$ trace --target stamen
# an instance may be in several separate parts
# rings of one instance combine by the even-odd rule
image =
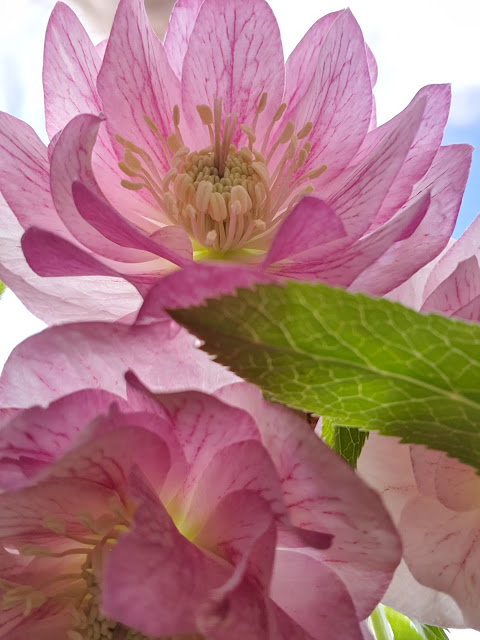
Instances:
[[[296,133],[293,121],[284,122],[280,130],[275,128],[284,116],[287,106],[282,102],[262,135],[261,144],[257,142],[259,117],[266,109],[268,94],[262,92],[251,124],[238,124],[238,114],[222,113],[223,103],[222,97],[213,96],[213,109],[207,104],[198,105],[197,110],[201,123],[209,130],[210,146],[192,152],[183,142],[180,130],[180,110],[177,104],[173,108],[173,130],[165,139],[151,120],[145,115],[145,122],[161,142],[168,153],[170,168],[160,177],[150,155],[133,143],[116,135],[117,140],[124,148],[124,159],[118,165],[127,178],[120,182],[125,188],[133,191],[145,188],[150,192],[160,208],[173,224],[183,226],[193,241],[211,252],[225,253],[242,247],[266,250],[268,242],[296,201],[314,188],[308,182],[317,178],[327,169],[324,165],[302,174],[313,144],[306,139],[314,128],[310,120]],[[243,133],[248,141],[245,146],[238,147],[232,143],[236,130]],[[276,153],[281,144],[285,146],[283,153]],[[197,255],[208,255],[208,251],[196,251]],[[269,142],[275,129],[275,139]]]

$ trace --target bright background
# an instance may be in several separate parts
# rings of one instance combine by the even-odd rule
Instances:
[[[426,84],[451,82],[453,94],[451,113],[444,140],[446,144],[465,142],[480,146],[480,0],[404,0],[394,3],[383,0],[351,0],[349,5],[363,29],[365,37],[377,59],[379,72],[376,94],[379,123],[384,122],[405,107],[420,87]],[[41,76],[43,38],[49,13],[54,5],[54,0],[0,0],[0,109],[26,120],[45,138],[43,122]],[[342,8],[342,0],[293,0],[269,0],[278,19],[287,55],[317,18],[326,13]],[[2,299],[0,315],[0,368],[16,343],[45,326],[29,313],[11,292],[7,291]],[[108,31],[117,0],[69,0],[69,4],[79,12],[94,40],[100,41]],[[480,151],[476,149],[469,181],[454,236],[458,237],[480,210]],[[170,0],[145,0],[158,32],[163,32],[168,18]],[[480,633],[466,630],[451,632],[451,640],[480,640]]]

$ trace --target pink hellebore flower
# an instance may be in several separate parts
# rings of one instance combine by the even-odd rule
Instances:
[[[52,15],[46,35],[44,73],[46,120],[51,141],[47,150],[27,125],[7,115],[1,114],[0,191],[4,198],[0,276],[35,313],[47,321],[120,318],[139,308],[139,300],[162,275],[200,260],[240,261],[288,278],[319,280],[381,296],[402,283],[444,248],[452,232],[468,172],[471,150],[467,145],[440,146],[449,107],[449,86],[435,85],[422,88],[402,113],[376,129],[373,90],[377,66],[349,9],[327,15],[314,24],[285,63],[276,18],[264,0],[177,0],[163,46],[146,19],[142,0],[121,0],[108,41],[95,48],[71,10],[59,2]],[[18,244],[24,229],[22,245],[28,266]]]
[[[403,559],[382,601],[418,620],[443,627],[469,627],[480,629],[480,618],[478,604],[480,596],[480,480],[474,469],[440,452],[428,450],[424,447],[401,444],[394,438],[372,434],[360,456],[358,471],[365,480],[381,493],[388,509],[397,524],[403,543]]]
[[[399,538],[377,494],[371,490],[313,434],[305,420],[288,409],[266,403],[255,388],[242,383],[223,387],[218,398],[195,391],[154,395],[129,373],[125,399],[99,389],[82,390],[58,399],[45,408],[3,410],[0,414],[0,515],[2,611],[0,615],[0,637],[16,640],[33,637],[37,640],[188,638],[216,640],[317,639],[333,636],[348,640],[362,640],[359,620],[367,616],[383,594],[400,557]],[[48,330],[63,333],[64,325]]]

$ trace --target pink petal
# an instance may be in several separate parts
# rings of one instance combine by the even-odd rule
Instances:
[[[263,263],[265,267],[284,258],[289,258],[301,252],[345,236],[345,231],[342,224],[331,208],[323,201],[314,197],[304,197],[292,210],[281,225],[273,240],[272,244]]]
[[[141,250],[124,247],[120,250],[118,245],[108,239],[88,223],[81,215],[77,209],[72,192],[72,184],[76,181],[82,182],[94,195],[103,200],[103,196],[93,175],[91,163],[91,154],[101,120],[97,116],[81,115],[70,121],[64,129],[52,153],[51,166],[51,184],[52,196],[59,215],[67,227],[79,242],[102,257],[125,262],[136,262],[148,259],[148,254]],[[167,249],[162,251],[164,258],[178,261],[178,257]]]
[[[137,256],[124,255],[123,249],[117,249],[118,259],[128,261],[129,256],[132,261],[139,262],[152,260],[155,255],[165,258],[173,258],[178,266],[187,263],[184,258],[170,250],[170,248],[152,240],[133,225],[123,218],[103,200],[96,195],[80,182],[75,181],[72,185],[72,194],[76,207],[82,218],[105,238],[122,247],[137,249],[144,254]],[[183,236],[188,242],[188,235],[179,227],[175,233],[179,234],[183,232]],[[165,235],[161,229],[157,233],[160,238]],[[192,251],[190,242],[190,262],[192,259]]]
[[[100,65],[100,57],[79,20],[70,8],[62,3],[58,3],[53,10],[48,24],[45,41],[43,81],[45,101],[46,126],[50,139],[75,116],[81,113],[100,113],[102,109],[96,88],[96,79]]]
[[[30,407],[34,398],[37,403],[45,405],[66,394],[86,388],[99,388],[126,397],[126,385],[123,373],[131,368],[148,387],[156,391],[169,392],[184,389],[203,389],[207,392],[236,379],[234,375],[214,362],[202,351],[195,347],[195,339],[185,331],[167,322],[134,327],[110,323],[91,323],[64,325],[51,328],[26,340],[15,348],[4,367],[0,381],[0,405],[5,406]],[[162,367],[157,365],[161,359]]]
[[[420,584],[412,575],[404,561],[402,560],[386,593],[382,600],[384,604],[393,608],[414,620],[422,620],[423,623],[444,628],[451,627],[458,628],[466,626],[463,616],[458,606],[452,598],[446,594]]]
[[[67,450],[78,436],[81,424],[86,424],[100,413],[104,413],[113,402],[121,399],[112,394],[101,391],[79,391],[74,398],[67,395],[54,402],[45,409],[34,407],[21,412],[15,412],[14,418],[4,425],[0,433],[0,451],[1,463],[0,482],[3,489],[17,488],[27,483]]]
[[[223,264],[196,264],[190,267],[186,267],[165,277],[154,286],[146,297],[139,315],[139,322],[145,323],[157,320],[165,317],[165,309],[181,308],[200,304],[205,298],[217,297],[223,294],[233,294],[236,288],[250,288],[257,284],[264,284],[275,282],[275,278],[258,270],[246,267]]]
[[[214,508],[227,496],[247,488],[253,495],[261,498],[275,516],[279,516],[285,513],[280,486],[276,470],[263,446],[257,440],[234,443],[221,449],[217,456],[212,458],[206,467],[197,463],[185,481],[184,498],[189,508],[184,520],[184,524],[188,529],[198,527],[198,522],[205,522]],[[224,426],[233,424],[234,413],[230,418],[227,411],[223,422]]]
[[[425,103],[419,101],[403,114],[395,130],[376,147],[366,159],[339,179],[330,187],[333,193],[327,201],[341,221],[349,237],[335,241],[324,247],[319,247],[299,256],[289,265],[279,273],[286,276],[300,277],[312,274],[320,279],[322,268],[326,256],[339,256],[367,231],[376,212],[383,201],[391,184],[403,163],[411,143],[420,124]]]
[[[398,118],[396,125],[382,141],[372,149],[370,153],[356,166],[329,187],[330,194],[328,201],[336,213],[340,217],[350,237],[356,239],[366,231],[384,199],[391,185],[402,166],[422,121],[426,100],[420,100],[410,105]],[[365,209],[370,212],[365,215]]]
[[[427,100],[423,119],[403,165],[395,179],[386,199],[376,217],[374,226],[378,226],[387,220],[407,201],[411,194],[413,185],[423,177],[431,165],[440,146],[449,111],[451,95],[450,85],[430,85],[420,89],[412,101],[421,100],[424,96]],[[376,138],[383,137],[386,131],[390,130],[397,118],[395,118],[375,131]]]
[[[366,270],[354,283],[355,290],[368,291],[370,295],[383,295],[398,286],[418,270],[433,259],[445,248],[454,228],[469,171],[471,156],[471,148],[467,145],[452,145],[440,148],[431,167],[423,179],[415,187],[412,195],[413,199],[427,190],[431,190],[431,202],[428,212],[413,234],[407,239],[395,243],[371,268]],[[383,272],[383,277],[379,280],[378,273]]]
[[[155,124],[165,139],[174,131],[172,116],[174,104],[180,104],[180,85],[169,64],[163,47],[149,23],[142,0],[121,0],[117,10],[98,78],[97,85],[107,119],[107,127],[112,136],[117,134],[141,147],[151,155],[158,170],[165,171],[169,168],[168,160],[157,138],[144,121],[144,115],[148,116]]]
[[[170,18],[165,38],[164,45],[165,51],[171,67],[176,76],[180,79],[182,74],[183,62],[192,30],[194,26],[200,8],[204,0],[177,0],[173,8]]]
[[[220,501],[193,541],[202,548],[207,548],[224,558],[236,568],[230,579],[221,589],[221,595],[228,598],[228,593],[246,578],[263,594],[268,595],[270,587],[276,541],[276,528],[274,518],[269,504],[256,492],[243,489],[227,495]]]
[[[0,538],[4,546],[18,548],[28,544],[43,546],[57,544],[65,540],[61,535],[44,526],[44,518],[48,516],[65,522],[67,532],[76,535],[85,535],[89,533],[88,528],[79,520],[79,515],[87,509],[92,518],[96,519],[110,511],[109,504],[116,495],[111,489],[83,479],[70,478],[67,482],[45,481],[35,486],[0,494],[0,505],[2,516],[0,523]]]
[[[242,0],[241,4],[234,0],[205,0],[201,7],[189,41],[183,64],[182,83],[182,102],[189,121],[201,130],[205,129],[204,140],[208,141],[207,130],[201,125],[196,109],[197,105],[206,104],[213,107],[213,96],[223,99],[223,114],[238,114],[238,123],[251,124],[258,104],[263,93],[268,93],[267,105],[258,122],[258,133],[265,130],[281,103],[284,87],[284,62],[279,29],[272,11],[264,0]],[[238,128],[232,142],[237,143],[242,134]],[[197,135],[191,140],[198,144],[202,138]]]
[[[452,510],[461,512],[475,509],[480,510],[480,478],[472,467],[464,464],[455,459],[442,455],[437,466],[435,478],[435,484],[436,494],[439,500],[443,505]]]
[[[90,254],[68,241],[59,236],[35,227],[31,227],[22,237],[22,249],[29,266],[39,275],[43,277],[72,276],[94,276],[99,275],[109,277],[119,277],[119,274],[105,265]]]
[[[370,434],[365,443],[358,461],[357,468],[358,473],[363,480],[380,494],[392,518],[397,522],[404,506],[409,499],[415,497],[418,493],[415,476],[413,471],[409,445],[400,443],[398,438],[380,435],[374,432]]]
[[[407,564],[414,577],[421,583],[431,588],[448,593],[454,598],[461,609],[467,626],[480,629],[480,615],[478,605],[478,569],[480,562],[480,522],[479,511],[459,513],[447,509],[433,498],[420,497],[405,506],[399,526],[404,547],[404,556]]]
[[[59,484],[67,484],[73,479],[77,481],[82,479],[100,487],[105,487],[116,492],[122,504],[127,504],[129,499],[128,478],[134,466],[141,462],[142,472],[149,482],[160,491],[167,476],[171,463],[170,451],[165,442],[155,433],[142,427],[143,416],[136,414],[131,416],[113,412],[91,425],[83,424],[80,440],[80,445],[68,452],[48,468],[43,477],[49,482],[55,481]],[[131,423],[135,421],[133,426],[124,426]],[[85,502],[87,508],[89,503]]]
[[[260,431],[263,443],[273,460],[282,482],[284,500],[287,505],[289,517],[296,526],[310,530],[334,534],[333,544],[328,550],[320,552],[322,560],[343,580],[355,604],[359,620],[366,617],[381,598],[400,559],[399,541],[394,527],[377,494],[359,481],[353,470],[313,434],[305,421],[288,409],[265,402],[257,388],[244,384],[236,384],[218,390],[217,395],[233,405],[245,407],[254,418]]]
[[[22,301],[30,311],[46,322],[54,323],[87,320],[117,320],[140,307],[140,296],[130,284],[124,280],[95,277],[97,278],[64,277],[52,279],[40,277],[31,270],[22,251],[21,242],[23,230],[0,196],[0,208],[2,219],[0,227],[0,278]]]
[[[131,495],[137,505],[133,523],[111,552],[104,569],[102,596],[102,606],[107,615],[149,636],[158,637],[196,632],[196,611],[207,601],[209,591],[221,584],[228,575],[226,570],[183,537],[152,489],[137,469],[131,476]]]
[[[480,295],[480,270],[476,256],[472,256],[460,262],[454,272],[440,284],[430,296],[426,299],[421,308],[421,312],[435,312],[447,315],[456,315],[458,310],[465,306]]]
[[[321,278],[323,282],[336,286],[348,287],[363,270],[368,267],[396,242],[408,237],[413,233],[424,217],[430,204],[430,194],[426,193],[404,209],[400,211],[384,224],[362,238],[356,242],[336,259],[326,260],[321,269]]]
[[[54,207],[50,192],[49,177],[49,167],[46,147],[27,124],[5,113],[0,113],[0,191],[24,229],[33,224],[69,237],[71,236],[58,217]]]
[[[193,391],[166,395],[153,395],[136,379],[129,373],[127,379],[129,383],[128,396],[130,404],[134,398],[136,408],[143,405],[137,394],[144,395],[143,403],[149,412],[153,411],[165,422],[169,425],[169,430],[178,442],[189,467],[188,475],[184,476],[184,482],[179,495],[180,509],[184,510],[188,508],[184,496],[191,496],[196,489],[198,482],[208,465],[212,463],[212,472],[218,474],[223,471],[222,459],[227,448],[238,443],[259,439],[258,431],[251,417],[245,412],[226,405],[213,396]],[[225,424],[235,424],[235,429],[225,429]],[[197,507],[193,503],[192,510]],[[211,490],[215,491],[215,484]],[[199,509],[203,506],[199,504]]]
[[[315,22],[289,56],[285,66],[285,91],[283,101],[287,104],[287,108],[290,112],[294,110],[308,90],[314,78],[322,45],[328,32],[332,25],[342,12],[338,11],[326,15]]]
[[[316,640],[324,640],[326,628],[331,637],[353,640],[362,640],[363,637],[358,623],[354,605],[345,585],[332,569],[322,562],[314,559],[306,554],[286,549],[277,549],[275,557],[274,571],[271,589],[271,597],[280,607]]]
[[[426,298],[456,269],[459,262],[467,259],[476,254],[479,246],[480,226],[480,215],[478,215],[462,235],[445,253],[432,270],[425,286],[424,296]]]
[[[367,132],[372,112],[372,93],[363,37],[357,22],[349,10],[345,10],[335,20],[325,36],[319,52],[315,75],[306,94],[294,109],[284,115],[301,126],[310,121],[314,124],[309,138],[313,145],[305,166],[306,172],[322,164],[328,165],[328,170],[320,180],[322,184],[337,177],[350,161],[359,148]]]

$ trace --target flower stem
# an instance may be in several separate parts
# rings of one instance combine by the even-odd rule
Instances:
[[[372,629],[376,640],[394,640],[394,636],[384,611],[383,605],[379,604],[372,613],[369,620]]]

